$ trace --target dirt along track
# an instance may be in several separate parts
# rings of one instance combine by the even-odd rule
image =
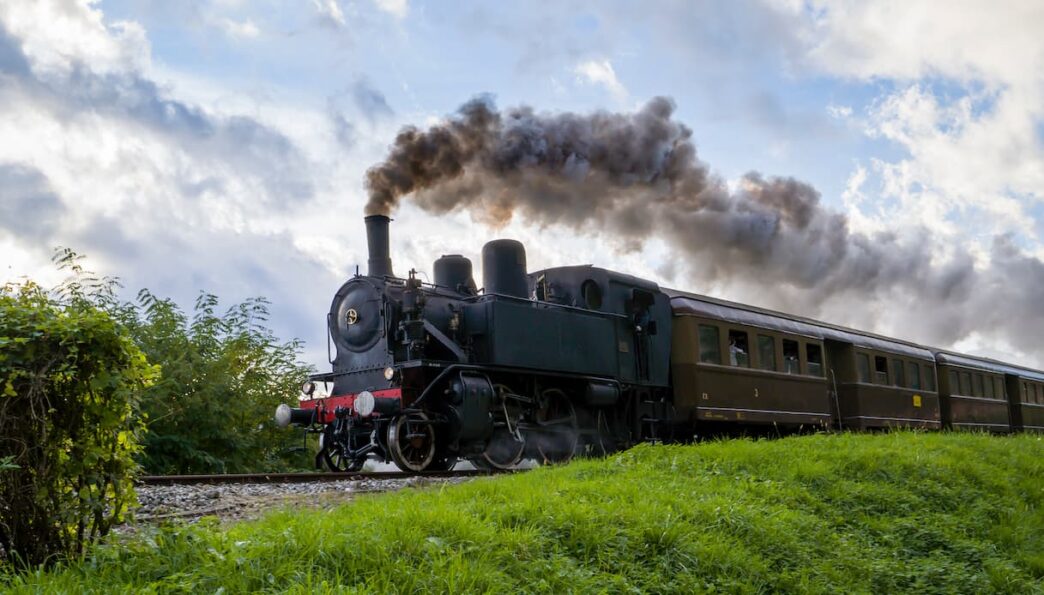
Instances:
[[[133,512],[134,523],[148,523],[195,520],[202,517],[212,516],[224,521],[256,518],[268,511],[279,508],[300,508],[327,509],[350,501],[358,495],[423,487],[455,484],[495,474],[487,471],[457,470],[419,474],[398,472],[318,473],[284,473],[140,476],[136,490],[140,506]]]

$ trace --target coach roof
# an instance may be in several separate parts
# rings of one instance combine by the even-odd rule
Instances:
[[[692,315],[724,320],[730,322],[815,338],[850,343],[859,347],[893,353],[930,361],[934,360],[933,352],[919,345],[792,315],[695,294],[664,288],[663,292],[670,296],[672,309],[675,315]]]

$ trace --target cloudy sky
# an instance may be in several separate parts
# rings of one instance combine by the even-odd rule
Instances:
[[[229,303],[260,294],[272,300],[277,334],[307,341],[306,359],[323,368],[325,312],[335,288],[366,259],[362,220],[366,170],[383,159],[402,125],[435,125],[469,99],[486,93],[501,108],[529,105],[538,113],[636,112],[658,95],[671,98],[674,119],[690,128],[699,159],[729,188],[741,187],[746,173],[796,178],[817,190],[819,206],[843,220],[856,244],[884,245],[870,255],[905,254],[889,262],[891,281],[819,296],[823,283],[796,286],[745,267],[706,274],[713,252],[684,252],[656,232],[639,242],[622,242],[598,225],[572,227],[522,215],[495,229],[465,209],[435,216],[405,201],[394,214],[392,249],[396,270],[430,270],[433,258],[451,251],[477,258],[483,241],[511,236],[527,243],[530,269],[587,262],[655,279],[661,284],[787,310],[936,345],[1044,366],[1044,34],[1044,4],[1033,0],[982,2],[854,1],[625,2],[425,3],[409,0],[195,0],[172,3],[153,0],[6,0],[0,4],[0,282],[28,276],[54,282],[49,256],[59,244],[87,254],[91,268],[121,277],[130,297],[142,286],[190,306],[200,289],[216,293]]]

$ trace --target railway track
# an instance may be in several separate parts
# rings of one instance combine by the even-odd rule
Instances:
[[[144,485],[182,485],[205,484],[249,484],[327,482],[341,481],[406,479],[415,477],[434,478],[449,478],[486,476],[504,472],[495,472],[479,470],[453,470],[449,471],[417,473],[395,472],[358,472],[354,473],[320,472],[268,473],[191,475],[160,475],[142,476],[137,479],[138,483]]]

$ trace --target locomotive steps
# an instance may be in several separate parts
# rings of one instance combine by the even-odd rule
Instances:
[[[154,528],[99,550],[85,561],[51,571],[0,579],[0,590],[55,592],[169,590],[198,592],[327,591],[344,587],[376,592],[625,592],[1041,592],[1044,571],[1044,437],[1028,434],[999,437],[978,434],[901,432],[892,434],[846,434],[799,436],[767,441],[733,440],[685,446],[642,446],[607,458],[442,486],[360,497],[334,511],[282,510],[257,521],[227,526],[205,523]]]

